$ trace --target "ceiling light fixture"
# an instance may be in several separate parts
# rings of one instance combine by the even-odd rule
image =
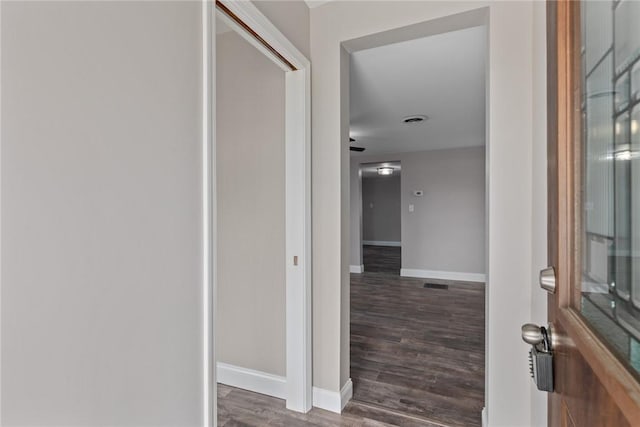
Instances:
[[[380,175],[385,175],[385,176],[394,174],[393,173],[393,168],[391,167],[379,167],[381,168],[377,168],[377,173]]]
[[[403,117],[402,122],[406,124],[414,124],[423,122],[428,119],[428,116],[424,115],[413,115],[411,116]]]

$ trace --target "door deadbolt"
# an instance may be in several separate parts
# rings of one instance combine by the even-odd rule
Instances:
[[[548,267],[540,271],[539,281],[541,288],[554,295],[556,288],[556,278],[555,271],[554,267]]]

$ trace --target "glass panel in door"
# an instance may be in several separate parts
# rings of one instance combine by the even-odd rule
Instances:
[[[582,84],[581,91],[582,127],[579,132],[582,140],[582,178],[581,243],[582,256],[580,297],[577,303],[584,318],[604,339],[631,371],[640,376],[640,24],[640,2],[629,0],[616,1],[585,1],[581,3],[582,43],[581,56]]]

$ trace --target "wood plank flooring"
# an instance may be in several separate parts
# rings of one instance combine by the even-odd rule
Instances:
[[[360,427],[388,427],[392,426],[413,427],[443,427],[440,425],[356,402],[349,402],[341,415],[320,409],[314,408],[307,414],[301,414],[286,409],[284,400],[218,384],[218,426],[223,427],[246,426],[250,427],[269,426],[295,427],[300,426],[313,426],[330,427],[337,426]]]
[[[351,376],[354,383],[354,400],[435,421],[450,426],[480,426],[484,395],[484,284],[404,278],[390,274],[370,272],[351,275]],[[447,289],[424,288],[425,282],[449,285]]]
[[[399,426],[404,427],[480,426],[484,395],[484,284],[476,283],[400,278],[399,267],[378,272],[365,269],[365,274],[351,274],[351,376],[354,383],[354,398],[346,407],[341,415],[315,408],[305,415],[286,410],[283,400],[222,385],[218,386],[218,421],[220,426],[336,426],[371,427]],[[388,253],[397,252],[399,266],[399,248],[372,248],[368,251],[370,263]],[[449,285],[446,289],[424,287],[425,282]],[[393,265],[394,260],[386,260],[386,266]]]
[[[387,247],[367,245],[363,245],[363,256],[364,272],[380,272],[398,275],[400,274],[401,264],[401,247]]]

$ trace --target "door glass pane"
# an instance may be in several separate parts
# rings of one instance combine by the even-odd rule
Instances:
[[[582,212],[581,257],[582,265],[580,309],[582,314],[629,366],[633,370],[640,372],[640,131],[640,15],[640,2],[628,0],[616,1],[585,1],[581,2],[582,108]]]

